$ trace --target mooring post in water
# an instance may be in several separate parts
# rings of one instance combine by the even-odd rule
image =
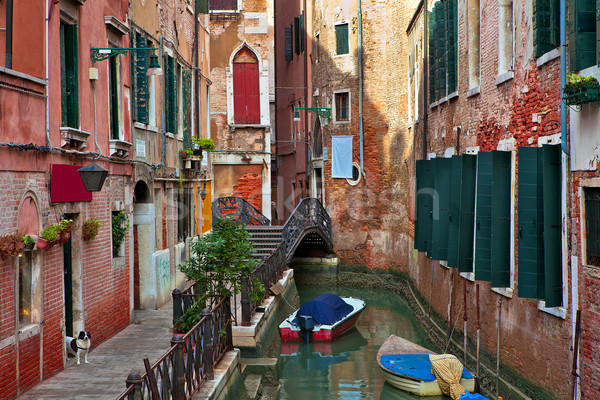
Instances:
[[[468,319],[467,312],[467,279],[464,279],[463,292],[463,299],[464,311],[463,315],[464,325],[464,359],[463,364],[466,368],[467,356],[467,343],[468,339],[467,332],[467,323]]]
[[[476,355],[476,375],[479,380],[480,377],[480,333],[481,327],[480,320],[480,316],[479,293],[479,284],[476,284],[476,328],[477,332]]]
[[[576,393],[577,383],[578,377],[577,369],[578,349],[579,345],[580,323],[580,319],[581,311],[577,309],[576,314],[575,335],[573,349],[573,356],[572,369],[571,376],[572,374],[571,390],[571,394],[570,399],[575,400],[577,396]]]
[[[496,374],[496,398],[498,398],[499,392],[499,377],[500,355],[500,344],[501,322],[501,306],[502,300],[500,296],[498,299],[498,321],[497,344],[497,351]]]

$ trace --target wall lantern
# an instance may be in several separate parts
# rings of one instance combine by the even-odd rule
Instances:
[[[206,186],[207,176],[206,172],[204,173],[203,174],[203,184],[202,188],[200,192],[200,196],[203,202],[205,200],[207,195],[206,190]]]
[[[125,54],[130,51],[145,51],[152,50],[152,54],[150,57],[150,62],[147,71],[147,75],[162,75],[162,70],[159,63],[158,56],[154,52],[159,49],[152,47],[146,47],[124,48],[96,48],[92,47],[91,50],[91,57],[92,63],[110,58],[111,57],[121,54]]]
[[[108,170],[100,166],[95,163],[93,163],[79,169],[77,169],[85,186],[87,191],[92,192],[96,192],[101,190],[104,182],[108,174]]]
[[[295,122],[299,122],[301,121],[299,113],[298,109],[299,110],[306,110],[310,112],[313,112],[322,117],[325,119],[324,124],[325,125],[327,125],[327,121],[331,118],[331,108],[307,108],[298,107],[294,108],[294,117],[293,121]]]

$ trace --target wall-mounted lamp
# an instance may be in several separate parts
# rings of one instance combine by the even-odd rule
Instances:
[[[130,51],[145,51],[152,50],[153,52],[150,57],[150,62],[147,71],[147,75],[162,75],[162,70],[159,63],[158,56],[154,52],[159,49],[152,47],[146,47],[124,48],[97,48],[91,47],[91,57],[92,63],[98,62],[120,54],[125,54]]]
[[[92,192],[100,191],[107,176],[109,171],[95,163],[93,163],[88,165],[77,170],[78,171],[85,186],[87,191]]]
[[[203,202],[205,200],[207,195],[206,191],[207,173],[205,172],[204,171],[202,176],[203,182],[203,184],[202,188],[200,192],[200,196]]]
[[[297,107],[295,108],[294,109],[294,117],[293,122],[297,122],[301,121],[299,113],[299,110],[306,110],[310,112],[313,112],[322,117],[325,119],[324,124],[326,126],[327,122],[331,117],[331,108],[307,108]]]

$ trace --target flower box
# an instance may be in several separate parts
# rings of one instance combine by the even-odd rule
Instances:
[[[565,85],[562,98],[566,105],[579,105],[591,102],[598,101],[600,96],[600,88],[599,84],[588,83],[575,86],[576,85],[571,86]]]

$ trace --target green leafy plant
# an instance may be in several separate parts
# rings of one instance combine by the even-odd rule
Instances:
[[[55,225],[50,225],[41,231],[39,236],[43,239],[49,242],[53,242],[53,241],[57,240],[58,235],[57,226]]]
[[[243,277],[249,277],[250,295],[254,301],[259,301],[263,296],[265,289],[258,279],[252,276],[258,264],[257,260],[252,259],[253,246],[249,239],[249,235],[243,225],[228,217],[213,219],[213,230],[203,236],[192,245],[191,250],[192,256],[178,267],[189,280],[195,281],[200,295],[200,302],[210,308],[222,297],[230,297],[240,292]]]
[[[200,321],[201,317],[202,308],[200,302],[197,301],[192,304],[179,319],[176,324],[174,328],[176,332],[183,333],[187,332],[191,329]]]
[[[32,247],[34,246],[36,242],[34,238],[33,237],[29,235],[25,235],[24,237],[23,235],[23,239],[25,247]]]
[[[193,137],[193,142],[197,144],[200,148],[201,149],[207,151],[213,151],[215,147],[214,141],[211,139],[207,138],[203,138]]]
[[[102,223],[99,219],[95,218],[91,218],[83,223],[82,228],[83,239],[86,240],[92,240],[97,236],[99,229],[102,224]]]
[[[127,230],[129,227],[129,218],[128,214],[123,211],[121,211],[112,217],[112,236],[113,254],[117,254],[120,248],[124,238]]]
[[[59,233],[64,231],[69,232],[72,230],[73,224],[73,220],[71,219],[61,219],[56,225],[56,229]]]

